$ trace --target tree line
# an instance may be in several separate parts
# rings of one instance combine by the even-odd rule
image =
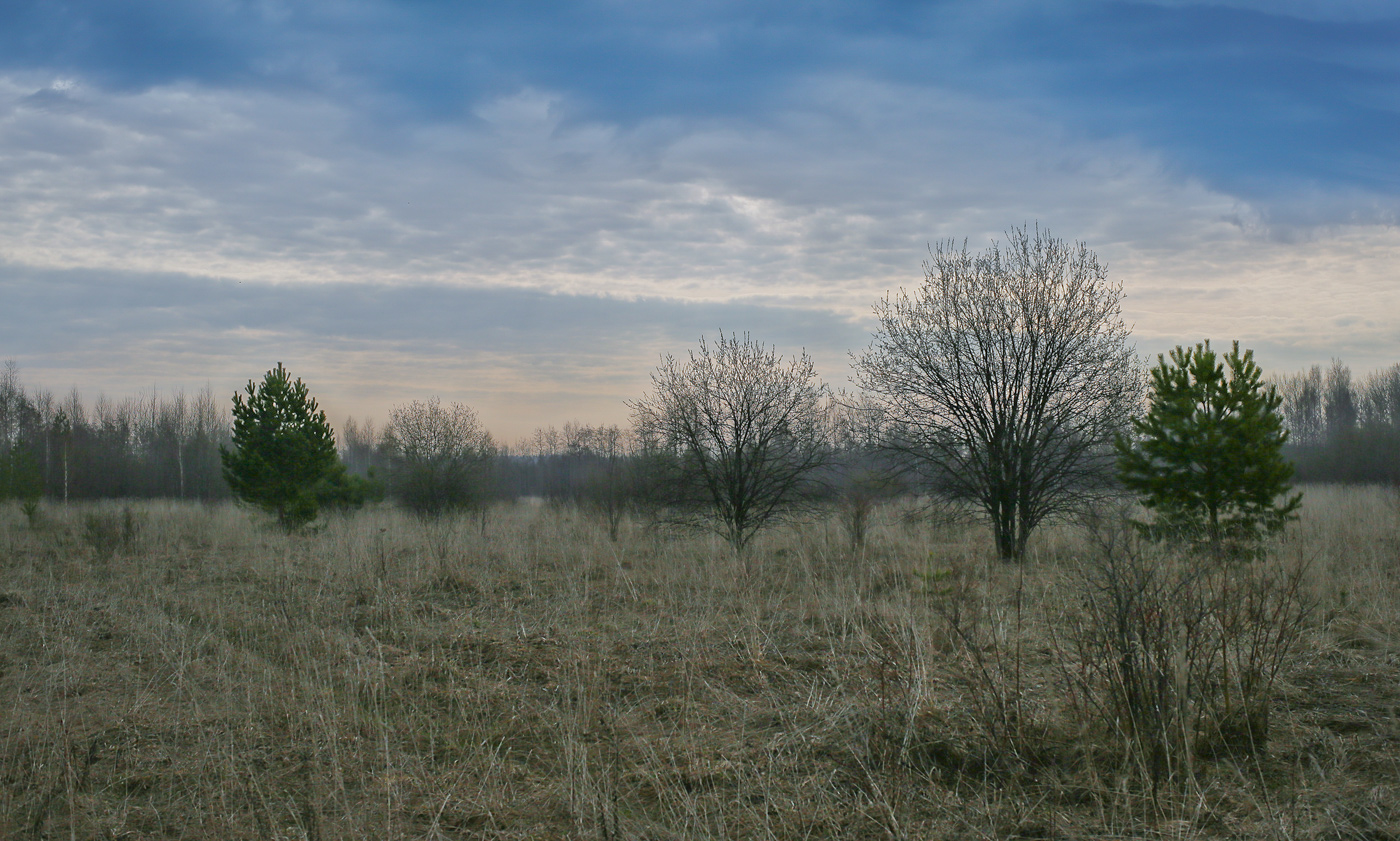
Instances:
[[[114,498],[161,498],[215,501],[233,497],[219,454],[233,443],[230,402],[207,388],[195,393],[148,394],[117,400],[104,395],[87,402],[76,389],[58,399],[51,391],[26,385],[15,362],[0,366],[0,499],[92,500]],[[631,488],[638,458],[633,430],[615,425],[590,426],[575,422],[544,428],[513,446],[497,446],[470,408],[429,399],[395,407],[385,427],[347,417],[337,434],[337,454],[347,473],[379,485],[381,493],[390,484],[406,506],[429,513],[454,508],[478,508],[495,500],[525,496],[591,505],[595,499],[616,518],[624,505],[623,473]]]
[[[76,389],[61,398],[44,389],[25,389],[17,365],[8,361],[0,371],[0,498],[75,500],[121,497],[213,500],[229,498],[230,490],[221,473],[219,449],[230,442],[230,418],[226,401],[207,388],[191,395],[184,392],[133,397],[117,401],[102,395],[87,406]]]
[[[1335,359],[1325,370],[1321,365],[1275,380],[1283,399],[1282,410],[1290,435],[1286,453],[1296,465],[1298,480],[1307,482],[1376,483],[1400,485],[1400,363],[1357,380],[1343,361]]]
[[[868,349],[852,356],[863,394],[840,399],[820,380],[806,352],[787,358],[745,334],[705,338],[683,358],[668,355],[651,375],[651,390],[633,403],[630,436],[609,430],[568,430],[562,455],[553,431],[538,433],[533,479],[565,477],[558,485],[607,512],[612,536],[625,507],[648,508],[652,519],[710,529],[742,555],[758,530],[835,497],[846,501],[853,544],[858,544],[871,495],[900,485],[979,514],[991,527],[998,556],[1011,562],[1025,558],[1030,534],[1045,520],[1083,515],[1128,488],[1152,515],[1135,524],[1147,535],[1251,553],[1294,516],[1302,497],[1290,494],[1293,468],[1281,455],[1286,439],[1277,387],[1265,384],[1251,351],[1216,354],[1208,341],[1161,356],[1153,371],[1146,415],[1139,415],[1146,383],[1121,316],[1122,290],[1083,243],[1071,245],[1028,226],[976,254],[950,240],[931,247],[923,284],[877,303],[878,328]],[[372,482],[355,480],[333,454],[329,424],[304,385],[279,366],[234,399],[233,449],[220,451],[225,475],[239,499],[262,507],[291,529],[314,517],[324,487],[340,487],[339,501],[354,502]],[[356,448],[367,458],[382,454],[389,491],[408,509],[428,517],[475,508],[485,529],[489,499],[508,482],[532,478],[525,470],[503,476],[501,452],[469,407],[432,400],[395,408],[377,444],[362,440]]]

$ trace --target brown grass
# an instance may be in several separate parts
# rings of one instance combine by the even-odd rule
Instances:
[[[472,522],[424,524],[386,508],[331,521],[319,534],[286,537],[237,509],[156,504],[49,507],[33,529],[16,507],[0,514],[0,838],[1184,838],[1400,838],[1400,563],[1400,505],[1383,490],[1308,488],[1304,518],[1274,550],[1279,571],[1307,564],[1303,586],[1310,610],[1270,692],[1268,744],[1252,752],[1183,756],[1154,778],[1112,707],[1084,645],[1086,577],[1097,552],[1082,528],[1046,529],[1023,569],[996,563],[983,529],[879,513],[860,558],[832,519],[762,534],[745,564],[714,539],[632,528],[614,545],[599,522],[575,511],[521,504],[495,511],[483,537]]]

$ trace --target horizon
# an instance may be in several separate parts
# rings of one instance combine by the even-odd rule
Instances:
[[[46,393],[58,401],[63,401],[76,391],[84,408],[90,410],[100,401],[105,400],[120,404],[124,402],[172,399],[180,395],[188,399],[208,389],[220,410],[226,413],[231,409],[234,393],[242,393],[248,383],[260,384],[267,370],[222,395],[210,382],[195,388],[180,387],[167,390],[154,388],[126,393],[115,393],[101,389],[91,392],[76,388],[56,389],[26,377],[24,370],[15,364],[19,384],[28,397]],[[473,410],[496,445],[508,448],[512,455],[522,455],[517,450],[528,445],[536,433],[552,429],[561,432],[566,424],[594,427],[616,425],[625,429],[631,426],[631,412],[617,420],[603,420],[575,415],[522,428],[519,434],[501,435],[474,405],[462,404]],[[416,401],[425,402],[440,395],[427,395],[413,398],[383,408],[382,414],[336,413],[319,398],[314,385],[288,366],[287,370],[294,379],[300,379],[307,385],[310,397],[317,402],[317,408],[324,412],[336,436],[338,447],[345,447],[344,428],[351,420],[362,428],[366,422],[373,425],[376,436],[383,435],[391,409]],[[1305,375],[1318,368],[1325,379],[1329,365],[1316,364],[1290,371],[1276,371],[1261,365],[1266,383],[1278,386],[1285,377]],[[1357,371],[1344,359],[1332,358],[1331,364],[1340,363],[1350,372],[1352,388],[1356,388],[1368,378],[1400,367],[1400,361],[1375,370]],[[1139,354],[1139,361],[1150,366],[1156,358],[1148,359]],[[9,364],[14,360],[0,360],[0,367]],[[818,369],[818,379],[826,383]],[[1224,351],[1213,343],[1216,351]],[[442,400],[449,404],[458,401]],[[1145,389],[1151,385],[1144,381]],[[1242,346],[1243,351],[1253,350]]]

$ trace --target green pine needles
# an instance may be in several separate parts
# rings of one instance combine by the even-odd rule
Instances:
[[[266,374],[261,384],[249,381],[244,394],[234,394],[233,452],[221,447],[223,474],[235,497],[276,515],[280,525],[292,531],[314,520],[318,512],[317,487],[334,477],[339,464],[333,430],[300,378],[293,382],[281,363]]]
[[[1224,545],[1254,545],[1262,536],[1280,531],[1301,505],[1301,493],[1290,496],[1293,465],[1281,455],[1288,435],[1278,409],[1282,400],[1273,387],[1264,385],[1250,350],[1241,355],[1238,341],[1222,361],[1206,342],[1191,349],[1177,348],[1151,371],[1151,406],[1144,417],[1132,420],[1133,437],[1116,439],[1120,477],[1126,487],[1142,496],[1142,504],[1156,515],[1153,522],[1138,525],[1152,537],[1182,536],[1205,541],[1217,552]]]

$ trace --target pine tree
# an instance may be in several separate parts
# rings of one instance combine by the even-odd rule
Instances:
[[[1206,341],[1192,349],[1177,348],[1151,371],[1152,399],[1146,416],[1132,420],[1134,436],[1117,438],[1120,478],[1127,488],[1142,495],[1142,504],[1155,514],[1155,522],[1140,525],[1153,536],[1184,535],[1206,539],[1217,552],[1225,539],[1249,542],[1279,530],[1296,515],[1302,494],[1289,495],[1293,465],[1281,455],[1287,436],[1279,410],[1281,399],[1274,387],[1261,383],[1261,372],[1248,349],[1241,357],[1238,341],[1222,362]]]
[[[23,503],[37,501],[43,494],[43,481],[39,466],[32,452],[17,441],[9,448],[8,452],[0,451],[0,501],[11,499],[19,500]]]
[[[318,510],[317,485],[331,478],[338,464],[334,435],[325,415],[299,378],[294,383],[281,363],[266,374],[261,384],[249,381],[244,394],[234,394],[232,451],[220,447],[224,476],[235,497],[276,515],[280,524],[291,531],[315,519]]]

